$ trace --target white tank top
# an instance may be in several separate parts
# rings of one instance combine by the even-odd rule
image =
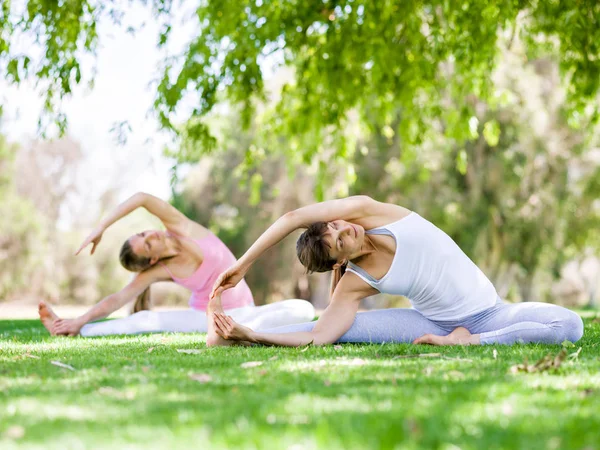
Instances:
[[[413,307],[430,320],[458,320],[480,312],[493,306],[496,302],[498,295],[492,283],[447,234],[416,213],[411,212],[408,216],[392,224],[366,231],[366,234],[383,234],[393,236],[396,242],[396,251],[389,271],[380,280],[376,280],[360,267],[350,261],[347,267],[347,271],[354,273],[371,286],[381,292],[396,295],[403,295],[409,299]]]

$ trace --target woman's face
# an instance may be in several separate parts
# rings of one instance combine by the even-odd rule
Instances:
[[[134,235],[129,238],[129,244],[136,255],[154,260],[153,264],[159,259],[166,249],[166,234],[164,231],[148,230]]]
[[[322,237],[329,247],[329,256],[333,259],[340,263],[349,261],[352,256],[360,252],[364,242],[365,231],[363,227],[343,220],[328,222],[326,231]]]

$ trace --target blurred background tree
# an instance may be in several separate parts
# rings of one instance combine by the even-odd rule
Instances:
[[[283,153],[299,154],[306,164],[332,147],[336,156],[345,157],[353,148],[345,131],[354,110],[362,122],[374,119],[389,127],[399,111],[402,119],[392,124],[406,146],[423,142],[437,119],[444,120],[444,135],[457,140],[469,140],[473,135],[470,123],[476,102],[493,99],[492,74],[500,58],[499,39],[523,44],[525,58],[534,59],[550,55],[557,61],[561,75],[568,87],[566,105],[570,121],[579,123],[598,118],[596,98],[600,81],[600,3],[591,0],[543,1],[503,0],[496,2],[430,0],[418,2],[338,0],[278,1],[247,0],[238,2],[206,1],[194,2],[196,30],[184,52],[164,58],[163,76],[158,84],[155,109],[162,126],[178,132],[182,129],[174,114],[181,107],[189,118],[186,134],[202,143],[196,149],[206,153],[215,147],[214,135],[205,119],[220,101],[241,105],[242,124],[247,128],[257,108],[266,97],[265,73],[289,66],[295,75],[285,84],[271,117],[260,132],[266,136],[276,130],[291,140]],[[29,78],[37,79],[46,97],[46,119],[52,119],[64,131],[67,121],[60,109],[60,100],[70,94],[75,84],[93,81],[94,68],[85,72],[80,62],[100,45],[97,24],[105,19],[126,27],[123,18],[133,2],[81,0],[28,0],[21,2],[2,1],[0,11],[0,72],[15,84]],[[175,24],[171,0],[141,0],[162,24],[156,45],[166,46]],[[181,154],[182,159],[198,158],[199,154]],[[457,108],[446,108],[448,100],[455,101]]]
[[[160,222],[142,211],[137,211],[106,232],[101,243],[93,257],[82,255],[75,257],[73,253],[83,238],[105,213],[116,206],[117,202],[113,191],[106,192],[98,205],[92,206],[85,202],[78,205],[71,200],[86,187],[73,182],[81,160],[80,145],[68,138],[55,141],[31,142],[25,146],[11,145],[0,135],[0,288],[0,301],[14,300],[25,303],[32,303],[42,298],[56,302],[87,305],[95,303],[103,297],[120,289],[128,282],[132,275],[121,267],[118,261],[118,253],[121,245],[128,236],[141,230],[160,226]],[[181,302],[185,295],[179,290],[165,291],[164,286],[157,286],[164,303]],[[116,177],[120,175],[121,169],[115,166]]]
[[[20,196],[17,191],[15,183],[15,157],[18,150],[18,146],[8,144],[2,136],[0,136],[0,196],[1,200],[0,205],[0,298],[5,298],[14,291],[28,289],[35,278],[37,267],[40,261],[40,256],[46,252],[48,243],[45,235],[43,216],[37,212],[32,202]]]

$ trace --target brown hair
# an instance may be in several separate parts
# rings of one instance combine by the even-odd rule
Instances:
[[[301,263],[306,268],[307,273],[334,271],[331,282],[330,296],[334,293],[335,288],[345,271],[345,265],[335,270],[333,268],[337,261],[329,257],[329,247],[324,238],[325,233],[328,225],[327,222],[315,222],[308,227],[297,240],[296,247],[297,255]]]
[[[124,268],[130,271],[135,272],[141,272],[151,267],[150,258],[145,257],[137,255],[133,250],[128,240],[126,240],[122,246],[120,252],[119,258],[121,263]]]
[[[150,258],[139,256],[133,250],[128,240],[126,240],[121,248],[119,258],[123,267],[128,270],[134,272],[141,272],[151,267]],[[133,307],[133,313],[149,309],[150,307],[150,287],[147,287],[137,298]]]

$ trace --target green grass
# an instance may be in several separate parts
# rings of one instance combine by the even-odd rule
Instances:
[[[307,349],[255,348],[205,348],[204,335],[164,334],[90,339],[50,338],[37,321],[0,321],[0,448],[114,448],[297,448],[387,448],[492,449],[499,448],[549,448],[600,449],[600,323],[586,318],[585,338],[568,350],[570,354],[583,347],[577,358],[569,358],[557,371],[529,374],[511,374],[509,368],[527,358],[532,361],[560,350],[560,346],[527,345],[445,348],[405,345],[355,345],[312,347]],[[440,352],[445,357],[393,358],[397,355]],[[190,378],[194,374],[206,374],[213,378],[205,383]],[[75,367],[74,372],[50,363],[55,360]],[[242,362],[261,361],[261,366],[241,368]],[[199,349],[199,354],[182,354],[176,349]]]

